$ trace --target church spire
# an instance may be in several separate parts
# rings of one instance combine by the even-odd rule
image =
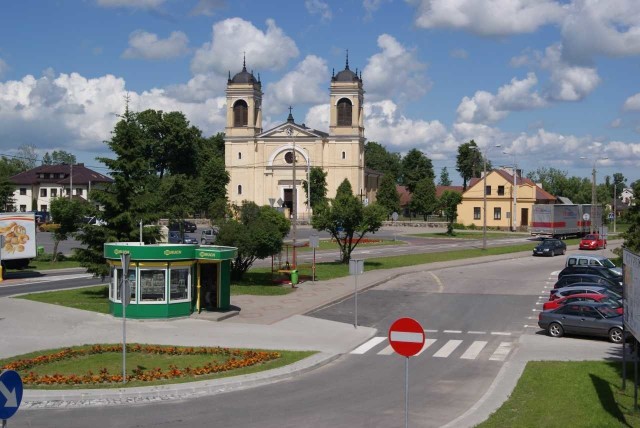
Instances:
[[[287,119],[287,123],[295,123],[292,114],[292,108],[290,105],[289,110],[289,115]]]
[[[346,51],[346,63],[345,70],[349,70],[349,57],[348,48]]]

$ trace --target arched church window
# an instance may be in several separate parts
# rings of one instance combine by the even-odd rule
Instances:
[[[247,126],[248,122],[248,106],[245,100],[240,100],[235,103],[233,107],[234,121],[234,127]]]
[[[346,153],[344,150],[342,153],[342,159],[346,159]]]
[[[338,101],[337,108],[337,126],[352,126],[352,104],[350,100],[343,98]]]
[[[240,152],[238,152],[238,160],[241,160],[242,158],[242,153]]]
[[[242,185],[238,185],[237,187],[238,195],[242,195]]]

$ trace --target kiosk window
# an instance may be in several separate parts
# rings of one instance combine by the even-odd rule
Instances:
[[[170,301],[185,300],[189,300],[190,268],[172,268],[170,272]]]
[[[121,282],[123,273],[122,268],[118,267],[113,267],[111,278],[112,276],[110,295],[111,293],[112,300],[120,302],[121,300],[121,289],[122,285]],[[136,274],[135,267],[131,266],[128,271],[128,276],[131,292],[131,301],[135,303],[136,293]]]
[[[140,300],[148,302],[153,301],[157,302],[166,300],[166,283],[165,279],[166,271],[158,269],[140,270]]]

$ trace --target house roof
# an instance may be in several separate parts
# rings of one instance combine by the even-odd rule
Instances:
[[[73,183],[79,185],[87,185],[90,183],[110,183],[114,181],[110,178],[85,167],[83,163],[73,165],[73,167],[67,164],[49,165],[43,165],[15,175],[9,178],[9,181],[16,185],[33,185],[46,183],[63,185],[69,184],[71,169],[73,174]]]
[[[408,189],[404,186],[400,185],[396,185],[396,189],[400,196],[400,205],[405,206],[409,204],[411,200],[411,194]],[[436,185],[436,196],[441,197],[444,192],[448,190],[449,191],[454,191],[462,193],[462,186],[446,186]]]
[[[530,179],[528,178],[524,178],[516,174],[516,186],[528,186],[535,187],[536,191],[536,200],[546,200],[555,201],[556,197],[543,189]],[[486,173],[489,174],[496,173],[505,179],[508,183],[513,183],[514,179],[514,175],[504,170],[493,170]],[[472,178],[469,182],[468,190],[477,184],[483,178]]]

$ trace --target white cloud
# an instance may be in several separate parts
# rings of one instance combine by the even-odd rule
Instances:
[[[313,55],[309,55],[302,61],[298,64],[294,70],[286,74],[280,81],[267,85],[263,105],[267,113],[278,113],[283,111],[285,107],[291,105],[293,106],[301,104],[316,104],[329,101],[329,96],[326,90],[327,80],[329,73],[326,63],[323,59]]]
[[[634,95],[629,97],[625,102],[623,106],[623,110],[628,111],[635,111],[640,110],[640,93],[638,93]]]
[[[460,59],[466,59],[469,57],[469,53],[465,50],[460,48],[456,49],[455,49],[450,52],[450,57]]]
[[[377,40],[378,46],[382,51],[371,56],[363,72],[363,77],[368,93],[368,100],[378,100],[392,98],[397,101],[403,102],[407,100],[420,98],[430,89],[431,83],[425,74],[426,66],[417,59],[416,52],[408,50],[394,38],[387,34],[381,34]]]
[[[305,6],[308,12],[312,15],[320,15],[322,21],[327,22],[332,19],[332,12],[330,6],[325,2],[321,0],[305,0]]]
[[[614,57],[636,55],[640,54],[640,3],[636,0],[574,0],[569,8],[569,17],[562,23],[562,41],[564,48],[563,56],[571,62],[587,62],[595,55],[604,55]]]
[[[622,119],[620,118],[616,118],[610,123],[610,127],[613,128],[619,128],[622,124]]]
[[[127,8],[135,9],[139,9],[158,10],[164,4],[165,0],[97,0],[97,4],[104,7]]]
[[[365,14],[365,19],[369,19],[372,17],[373,13],[377,11],[385,0],[363,0],[362,3],[363,7],[365,10],[366,16]]]
[[[584,98],[592,92],[599,84],[601,80],[595,68],[591,67],[572,65],[565,61],[562,57],[563,46],[559,44],[555,44],[546,48],[544,57],[541,61],[541,67],[550,71],[550,82],[551,86],[547,94],[547,98],[563,101],[578,101]]]
[[[226,80],[220,76],[213,73],[208,73],[204,74],[198,74],[193,77],[185,84],[178,84],[167,86],[164,91],[169,98],[173,98],[179,101],[189,103],[198,103],[206,101],[207,99],[214,98],[223,94],[225,90]]]
[[[213,16],[215,10],[222,8],[227,5],[225,0],[198,0],[198,2],[192,10],[190,14],[193,15],[198,15]]]
[[[538,83],[537,76],[533,73],[528,73],[526,78],[521,80],[513,78],[509,84],[501,86],[496,95],[490,93],[485,91],[477,91],[472,98],[464,97],[457,109],[457,121],[460,123],[494,123],[504,118],[512,111],[528,110],[546,106],[546,102],[537,92],[533,91],[533,87]]]
[[[1,58],[0,59],[0,79],[2,76],[9,68],[8,64]]]
[[[554,0],[409,0],[409,2],[417,5],[417,12],[415,22],[418,27],[425,28],[449,28],[460,29],[484,36],[499,36],[524,33],[532,33],[542,26],[560,22],[566,13],[565,9]]]
[[[174,58],[188,53],[188,38],[183,32],[177,31],[172,32],[167,39],[159,39],[156,34],[146,32],[141,30],[138,30],[131,33],[129,37],[129,43],[130,47],[126,49],[122,55],[123,58],[134,59],[141,59],[160,60]]]
[[[219,22],[213,25],[212,36],[212,41],[204,44],[201,48],[197,49],[191,64],[191,68],[194,74],[212,72],[226,75],[229,70],[240,70],[243,52],[250,67],[257,70],[275,70],[283,68],[289,60],[300,54],[294,41],[283,32],[271,18],[266,21],[267,28],[265,32],[255,27],[252,23],[239,18],[231,18]]]

